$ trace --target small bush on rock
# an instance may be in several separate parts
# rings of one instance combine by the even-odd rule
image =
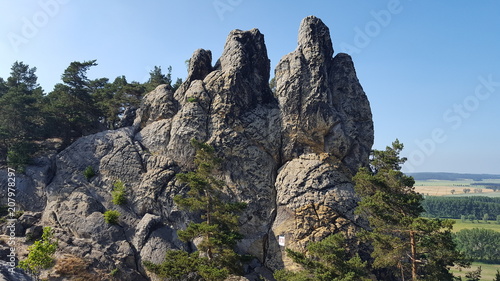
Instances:
[[[92,166],[88,166],[84,171],[83,174],[88,181],[96,175],[95,171]]]
[[[126,204],[127,200],[126,195],[126,189],[124,183],[120,180],[116,182],[115,181],[113,191],[111,192],[113,200],[112,198],[112,200],[113,204],[118,205],[122,205]]]
[[[120,212],[119,212],[115,210],[108,210],[103,214],[104,216],[105,222],[109,224],[117,224],[118,222],[119,216],[121,215]]]
[[[33,245],[28,248],[29,253],[27,258],[19,262],[18,267],[24,270],[37,280],[42,270],[49,268],[53,266],[54,262],[53,256],[56,251],[58,247],[58,242],[54,238],[54,233],[51,227],[45,227],[43,230],[43,234],[41,240],[35,241]]]

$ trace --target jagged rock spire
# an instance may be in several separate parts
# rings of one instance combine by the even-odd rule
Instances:
[[[299,30],[298,41],[299,48],[306,59],[310,60],[314,58],[311,56],[316,56],[321,55],[324,59],[328,59],[332,57],[334,52],[329,29],[320,19],[314,16],[308,16],[302,20]]]
[[[283,57],[277,65],[275,73],[278,99],[283,118],[283,133],[285,140],[283,151],[284,159],[289,160],[306,153],[330,153],[340,161],[344,162],[353,173],[357,170],[358,166],[366,164],[366,160],[373,144],[373,127],[371,111],[368,100],[356,77],[354,66],[350,57],[345,54],[339,54],[333,58],[333,49],[328,27],[318,18],[311,15],[302,21],[299,31],[299,44],[295,51]]]

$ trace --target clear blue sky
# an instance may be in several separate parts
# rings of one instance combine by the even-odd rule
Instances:
[[[165,70],[170,64],[173,68],[173,77],[186,78],[185,62],[196,48],[211,49],[215,61],[221,54],[229,30],[258,28],[264,33],[273,69],[282,56],[295,49],[299,24],[302,18],[311,15],[319,16],[330,28],[335,50],[350,53],[353,57],[358,76],[371,103],[375,125],[375,148],[382,149],[398,137],[405,145],[404,155],[410,158],[404,171],[438,171],[500,174],[500,43],[500,1],[434,1],[388,0],[366,1],[362,0],[298,1],[228,0],[141,1],[117,0],[102,1],[87,0],[0,0],[0,77],[7,78],[13,62],[17,60],[38,68],[39,82],[46,92],[50,92],[70,62],[97,59],[98,65],[88,72],[90,78],[126,76],[129,81],[145,82],[151,69],[157,64]]]

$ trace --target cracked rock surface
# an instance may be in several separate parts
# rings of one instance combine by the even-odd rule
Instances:
[[[174,195],[185,192],[187,188],[176,181],[175,174],[193,169],[194,149],[188,144],[192,138],[209,143],[223,160],[221,176],[227,184],[226,193],[236,200],[245,202],[249,205],[240,218],[241,230],[245,237],[237,246],[239,252],[253,255],[256,259],[248,269],[247,280],[254,280],[257,272],[293,266],[278,242],[278,236],[285,236],[286,247],[301,250],[310,241],[315,241],[337,232],[354,233],[362,223],[354,214],[356,199],[351,178],[360,166],[366,166],[373,141],[373,125],[369,102],[357,78],[352,60],[347,54],[334,54],[328,28],[317,17],[304,18],[300,26],[298,48],[282,58],[275,69],[276,93],[269,88],[270,66],[263,35],[257,28],[249,31],[233,30],[228,36],[221,58],[212,66],[212,52],[200,49],[195,51],[190,61],[188,77],[175,93],[168,85],[161,85],[145,96],[141,107],[135,111],[135,119],[132,126],[83,137],[58,154],[49,156],[27,168],[26,175],[18,175],[23,182],[18,203],[23,210],[41,212],[41,218],[32,224],[54,227],[60,243],[60,253],[74,255],[90,261],[93,267],[110,271],[118,267],[123,274],[121,280],[155,280],[142,266],[143,261],[161,262],[168,249],[192,249],[177,238],[176,231],[185,227],[192,215],[179,209],[173,202]],[[125,184],[128,203],[118,206],[113,204],[111,193],[114,183],[119,180]],[[118,224],[112,225],[105,223],[102,213],[111,209],[121,212]],[[90,165],[97,174],[88,180],[82,173]]]

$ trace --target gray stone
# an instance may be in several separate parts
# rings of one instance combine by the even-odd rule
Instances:
[[[334,53],[328,27],[318,18],[312,16],[304,19],[300,25],[298,46],[295,51],[283,57],[276,68],[276,91],[282,116],[283,143],[282,150],[283,161],[287,161],[280,169],[275,181],[276,193],[276,215],[269,237],[266,265],[272,269],[287,268],[293,269],[297,266],[285,255],[284,248],[278,244],[278,236],[284,236],[287,248],[304,251],[308,241],[318,241],[333,233],[342,232],[352,235],[361,225],[354,213],[357,200],[351,179],[359,167],[366,166],[373,141],[373,124],[368,100],[357,79],[352,61],[347,54],[339,54],[332,58]]]
[[[0,264],[0,281],[32,281],[33,279],[23,271],[22,270],[18,268],[14,268],[13,272],[9,270],[11,268],[3,264]]]
[[[211,51],[202,49],[197,49],[193,54],[189,62],[188,76],[187,81],[202,80],[213,70],[211,65],[212,61],[212,56]]]
[[[162,217],[149,214],[146,214],[137,225],[135,235],[133,240],[133,244],[136,249],[140,250],[143,246],[149,235],[153,227],[157,226],[157,225],[161,224],[161,218]]]
[[[356,77],[354,67],[349,56],[345,54],[339,54],[332,58],[333,50],[328,28],[318,18],[310,16],[304,19],[300,25],[298,46],[295,51],[283,57],[278,64],[275,71],[276,83],[276,94],[278,98],[283,118],[284,142],[284,160],[290,160],[306,153],[330,153],[354,173],[357,171],[358,167],[366,164],[373,142],[373,128],[372,117],[368,100]]]
[[[26,175],[19,175],[19,207],[26,211],[42,212],[41,219],[28,212],[19,224],[31,234],[41,225],[53,227],[60,246],[59,251],[89,260],[92,267],[105,271],[120,268],[120,280],[156,280],[140,264],[146,260],[161,264],[168,249],[190,249],[191,245],[184,244],[177,238],[177,231],[186,227],[188,222],[196,219],[196,215],[181,209],[173,201],[174,196],[187,192],[187,187],[176,180],[176,174],[192,170],[195,151],[190,145],[190,139],[196,139],[211,144],[222,161],[218,175],[227,185],[223,192],[232,200],[246,202],[248,206],[240,216],[240,231],[245,237],[237,245],[237,252],[253,255],[256,259],[248,265],[246,277],[230,277],[234,280],[257,280],[259,274],[272,279],[269,269],[294,268],[294,264],[288,259],[278,241],[280,234],[286,237],[286,247],[302,251],[310,241],[317,241],[333,233],[341,232],[351,235],[364,224],[353,212],[357,199],[354,193],[351,178],[360,166],[366,166],[373,141],[373,125],[369,102],[357,78],[351,58],[345,54],[334,54],[328,28],[318,18],[308,17],[301,22],[298,49],[282,58],[275,69],[276,91],[274,95],[269,86],[270,66],[263,35],[257,28],[248,31],[234,30],[229,34],[221,56],[212,67],[212,52],[202,49],[196,50],[190,60],[187,80],[174,92],[169,85],[161,85],[145,96],[139,109],[126,115],[120,129],[106,131],[80,138],[60,153],[47,156],[26,169]],[[125,184],[127,203],[118,207],[112,203],[113,184],[119,180]],[[106,224],[102,214],[109,209],[118,210],[121,214],[117,225]],[[82,173],[89,166],[97,172],[88,180]],[[4,191],[0,196],[0,202],[7,202]],[[5,172],[0,170],[0,178],[6,178]],[[7,180],[0,180],[3,188]]]
[[[35,212],[25,211],[18,219],[18,221],[26,228],[28,228],[32,226],[40,220],[42,215],[41,212]]]
[[[43,233],[43,226],[38,225],[34,225],[26,229],[25,236],[30,240],[36,240],[40,239]]]
[[[170,228],[165,226],[152,231],[148,238],[146,244],[143,245],[140,254],[142,261],[149,261],[157,264],[161,264],[164,261],[167,251],[173,249],[179,249],[173,244],[174,236],[174,231]]]
[[[166,119],[170,118],[175,115],[178,110],[178,102],[174,98],[174,93],[169,85],[159,85],[156,89],[149,93],[144,96],[141,106],[136,112],[136,118],[134,122],[134,126],[139,126],[137,127],[142,128],[151,123],[162,119]]]

